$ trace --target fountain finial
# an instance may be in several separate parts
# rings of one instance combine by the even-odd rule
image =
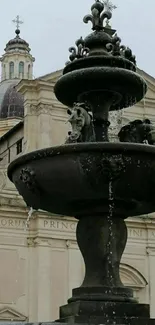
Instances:
[[[117,9],[117,5],[116,7],[110,0],[103,0],[104,6],[105,9],[110,11],[111,12],[116,9]],[[110,29],[112,29],[108,19],[106,21],[105,28]]]
[[[116,7],[110,0],[103,0],[104,7],[105,7],[107,11],[108,9],[111,13],[114,9],[117,9],[117,5]]]
[[[85,57],[89,54],[89,48],[87,48],[85,47],[85,43],[82,37],[80,37],[75,43],[76,46],[73,47],[73,46],[69,48],[69,52],[72,54],[69,56],[69,60],[66,64],[66,65],[75,60],[78,59]]]
[[[109,7],[104,4],[104,2],[99,1],[101,0],[96,0],[94,4],[93,4],[91,8],[91,13],[93,14],[87,15],[83,18],[84,23],[88,23],[90,20],[92,23],[92,30],[96,31],[100,31],[104,29],[104,23],[105,19],[106,19],[110,20],[112,16],[112,13]]]

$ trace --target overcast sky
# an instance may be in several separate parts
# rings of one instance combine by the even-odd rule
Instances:
[[[5,45],[8,40],[14,37],[14,33],[15,27],[12,21],[18,14],[24,23],[21,27],[21,37],[25,39],[30,44],[31,52],[36,59],[34,67],[34,76],[37,77],[56,70],[63,68],[65,63],[68,59],[68,48],[74,44],[75,40],[81,36],[85,36],[91,32],[91,23],[87,25],[83,23],[83,16],[89,13],[93,0],[0,0],[0,54],[3,54]],[[139,68],[144,70],[148,73],[155,77],[155,38],[154,34],[155,28],[155,21],[154,17],[155,7],[155,0],[147,0],[147,4],[145,0],[113,0],[114,4],[118,7],[113,13],[112,24],[113,28],[117,29],[118,34],[121,38],[124,45],[128,45],[136,55]]]

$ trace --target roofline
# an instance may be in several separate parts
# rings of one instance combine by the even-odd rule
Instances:
[[[149,77],[153,82],[154,84],[155,82],[155,77],[154,77],[145,71],[139,68],[136,69],[139,71],[145,76],[145,75]]]
[[[0,137],[0,143],[4,141],[10,137],[10,135],[11,135],[16,131],[21,128],[24,124],[24,120],[22,120],[14,126],[8,131],[3,135]]]
[[[60,73],[64,70],[62,69],[58,69],[60,70],[56,70],[44,75],[37,77],[36,80],[48,77],[49,76],[52,74],[59,73],[60,71]],[[148,76],[151,80],[152,78],[152,80],[155,84],[155,77],[154,77],[142,69],[141,70],[138,66],[137,69],[137,70],[142,73],[142,74]]]
[[[56,70],[44,75],[37,77],[36,80],[44,78],[50,76],[50,75],[56,73],[61,72],[64,70],[62,69],[58,69],[60,70]]]

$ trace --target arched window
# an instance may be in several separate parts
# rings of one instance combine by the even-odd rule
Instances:
[[[24,62],[21,61],[19,64],[19,76],[20,78],[24,78]]]
[[[134,294],[134,297],[141,303],[145,302],[143,301],[144,297],[141,293],[143,289],[143,292],[146,291],[146,286],[147,288],[148,283],[144,276],[135,268],[127,264],[123,263],[121,263],[120,266],[120,276],[122,281],[125,286],[132,289]]]
[[[31,65],[29,63],[28,68],[28,79],[31,79]]]
[[[9,65],[9,77],[10,79],[14,78],[14,62],[10,62]]]

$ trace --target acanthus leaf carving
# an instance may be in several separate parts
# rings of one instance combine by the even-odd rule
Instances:
[[[52,114],[52,109],[53,107],[51,103],[51,105],[49,104],[43,104],[41,103],[37,105],[31,104],[30,107],[30,114],[35,115],[45,114],[50,115]]]

